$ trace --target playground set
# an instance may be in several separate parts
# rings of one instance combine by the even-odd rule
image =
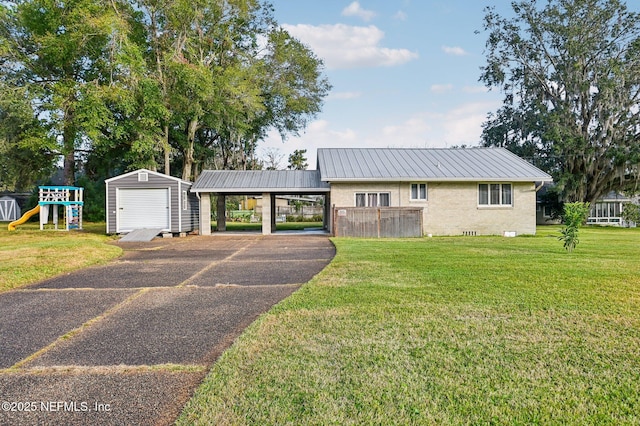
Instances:
[[[16,226],[23,224],[36,214],[40,214],[40,230],[43,230],[49,219],[49,211],[52,211],[52,221],[56,230],[58,229],[59,213],[59,207],[63,205],[63,212],[65,219],[65,230],[78,229],[82,229],[83,187],[65,186],[39,186],[39,200],[37,206],[23,214],[21,218],[8,224],[8,231],[16,230]]]

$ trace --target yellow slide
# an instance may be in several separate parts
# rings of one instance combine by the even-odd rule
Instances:
[[[37,206],[23,214],[21,218],[17,220],[10,223],[9,222],[8,229],[10,231],[14,231],[16,230],[16,226],[23,224],[30,218],[34,215],[39,213],[40,209],[40,205],[37,205]]]

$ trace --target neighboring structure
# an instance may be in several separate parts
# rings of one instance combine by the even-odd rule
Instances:
[[[636,226],[636,223],[628,223],[621,217],[626,204],[633,203],[638,203],[637,197],[633,199],[621,194],[612,191],[597,200],[596,202],[592,203],[587,221],[587,224],[609,226]],[[544,225],[561,224],[561,218],[553,218],[549,207],[543,203],[542,197],[547,191],[549,184],[545,184],[542,189],[538,191],[537,210],[537,225]]]
[[[627,226],[622,217],[622,213],[624,209],[624,205],[632,202],[631,198],[625,196],[612,191],[599,199],[593,204],[592,203],[587,223],[591,224],[617,226]]]
[[[317,170],[305,171],[204,171],[191,189],[200,196],[200,232],[205,235],[211,233],[210,194],[218,195],[218,218],[224,218],[225,195],[261,195],[265,199],[271,199],[270,208],[264,208],[262,217],[263,233],[268,234],[275,230],[275,195],[321,194],[325,196],[325,227],[333,232],[334,215],[349,216],[349,209],[361,208],[385,209],[385,215],[378,214],[378,229],[394,229],[383,223],[382,215],[400,223],[403,219],[420,226],[422,234],[441,235],[507,235],[536,234],[536,182],[550,182],[552,177],[503,148],[443,149],[360,149],[327,148],[318,150]],[[224,219],[218,226],[218,230],[225,230]],[[407,219],[403,213],[413,215]]]
[[[315,216],[322,216],[324,211],[324,207],[322,203],[322,196],[316,195],[276,195],[275,215],[280,217],[289,215],[294,216],[302,216],[308,218]],[[262,196],[244,196],[239,205],[239,210],[250,210],[255,216],[261,216],[262,212]]]
[[[198,216],[199,204],[196,194],[191,192],[192,183],[170,176],[144,169],[134,171],[124,174],[106,180],[106,209],[107,233],[127,233],[137,229],[156,229],[160,232],[173,233],[184,233],[192,231],[198,227]]]
[[[21,210],[15,198],[7,196],[2,196],[0,199],[0,221],[14,221],[18,219],[21,215]]]

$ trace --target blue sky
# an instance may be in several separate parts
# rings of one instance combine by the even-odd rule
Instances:
[[[323,106],[323,110],[299,137],[290,137],[285,142],[274,132],[264,141],[258,151],[259,156],[269,149],[277,149],[283,157],[281,165],[286,167],[288,155],[296,149],[307,149],[310,168],[315,168],[317,147],[447,147],[464,144],[475,145],[479,143],[482,123],[488,112],[496,110],[502,104],[499,91],[488,91],[478,80],[484,60],[485,33],[475,34],[476,29],[481,31],[485,5],[491,4],[502,14],[509,15],[510,0],[495,0],[491,2],[468,0],[272,0],[277,21],[292,34],[311,48],[325,63],[326,75],[333,87]]]

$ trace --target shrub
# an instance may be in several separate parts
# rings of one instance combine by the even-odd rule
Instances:
[[[323,216],[321,215],[314,215],[310,217],[306,217],[301,215],[287,215],[286,217],[286,221],[289,222],[322,222],[323,220]]]
[[[623,208],[622,214],[621,215],[624,221],[627,222],[627,226],[629,226],[629,223],[632,222],[636,224],[640,223],[640,206],[636,204],[626,203]]]
[[[564,247],[567,251],[572,252],[579,242],[578,233],[579,228],[584,224],[587,219],[590,207],[589,203],[581,202],[574,202],[572,203],[565,203],[563,210],[563,222],[565,226],[561,231],[562,235],[557,238],[562,241],[563,241]]]

